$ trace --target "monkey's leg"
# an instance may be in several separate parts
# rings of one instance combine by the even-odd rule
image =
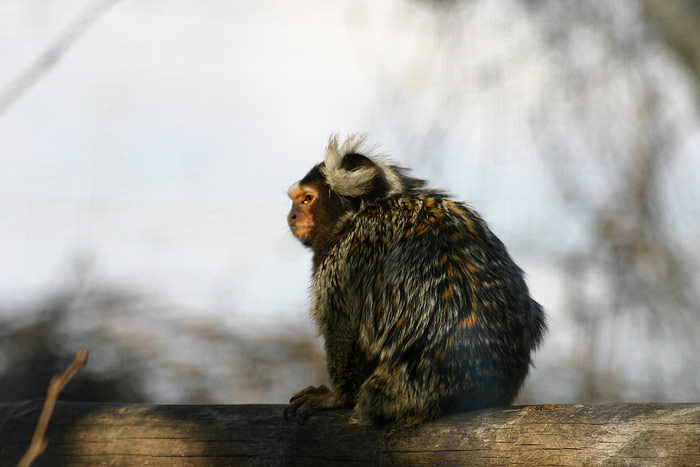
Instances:
[[[291,399],[289,404],[284,411],[285,419],[290,414],[294,415],[301,425],[314,411],[319,410],[353,406],[360,385],[368,373],[366,361],[362,358],[356,340],[349,332],[351,337],[339,337],[332,334],[326,335],[326,345],[328,372],[332,383],[332,390],[323,385],[318,387],[310,386],[296,393]]]
[[[425,375],[421,378],[411,377],[404,366],[381,363],[361,387],[353,413],[353,418],[360,424],[397,423],[401,425],[412,425],[434,417],[439,413],[445,404],[446,392],[441,390],[435,378],[430,375]]]

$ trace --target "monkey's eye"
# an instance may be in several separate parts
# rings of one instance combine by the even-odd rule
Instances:
[[[307,204],[313,200],[314,199],[313,195],[309,194],[306,194],[302,202],[302,204]]]

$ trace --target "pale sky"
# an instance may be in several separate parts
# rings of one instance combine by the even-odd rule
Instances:
[[[507,212],[513,205],[501,183],[512,183],[527,190],[536,174],[521,171],[529,159],[526,137],[518,137],[522,113],[533,97],[526,87],[508,85],[469,99],[455,126],[470,130],[422,159],[401,152],[410,142],[397,140],[387,121],[397,105],[411,115],[400,117],[419,122],[434,111],[443,83],[432,68],[445,65],[423,7],[409,2],[320,2],[211,3],[122,1],[106,12],[47,74],[0,118],[2,225],[0,233],[0,304],[34,297],[63,282],[75,255],[93,257],[95,274],[186,306],[205,310],[236,309],[242,312],[285,312],[305,306],[309,255],[289,236],[284,218],[289,205],[285,189],[321,159],[328,135],[362,132],[404,166],[418,161],[418,174],[476,204],[478,210]],[[0,89],[21,71],[78,15],[84,2],[19,2],[1,5]],[[522,25],[490,45],[497,50],[524,38],[537,39]],[[486,49],[473,47],[466,66],[485,60]],[[384,90],[411,95],[413,101],[393,103]],[[489,197],[478,194],[490,176],[498,179]],[[512,164],[505,170],[490,162],[487,150]],[[519,77],[527,79],[537,74],[537,63],[524,66]],[[457,170],[432,172],[430,160]],[[493,108],[511,100],[512,114]],[[497,24],[481,35],[497,35]],[[494,130],[514,134],[505,141]],[[482,21],[489,23],[489,11],[481,11]],[[533,191],[527,199],[543,196]]]
[[[586,221],[563,205],[551,182],[532,130],[532,109],[543,109],[542,96],[559,85],[547,44],[518,1],[494,0],[446,17],[435,17],[424,3],[413,1],[250,1],[122,0],[106,12],[45,76],[0,117],[0,310],[31,304],[72,280],[73,260],[89,258],[96,278],[172,304],[172,312],[194,313],[234,326],[243,318],[267,325],[280,318],[307,321],[310,254],[288,233],[285,218],[288,209],[287,188],[322,158],[329,134],[364,133],[388,155],[480,211],[526,272],[534,296],[550,312],[550,337],[538,359],[563,353],[571,334],[571,323],[561,308],[562,282],[553,255],[580,241]],[[0,94],[90,2],[82,0],[0,2]],[[669,85],[667,107],[675,120],[686,122],[669,175],[683,193],[675,218],[694,228],[683,234],[696,239],[700,228],[682,217],[700,204],[699,124],[691,115],[690,85],[665,54],[652,54]],[[583,162],[572,175],[586,183],[605,169],[586,157],[589,135],[571,134],[569,153]],[[619,100],[611,111],[618,120],[602,119],[599,125],[623,124],[636,103]],[[601,83],[601,97],[623,95],[628,83]],[[599,51],[583,37],[577,57],[584,63]],[[607,187],[591,185],[591,192],[605,199]],[[620,130],[620,145],[631,138]]]

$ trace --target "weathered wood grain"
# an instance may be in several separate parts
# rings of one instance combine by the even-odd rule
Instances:
[[[511,407],[454,415],[409,429],[371,428],[351,424],[348,410],[316,413],[303,426],[282,417],[283,405],[198,406],[106,404],[59,402],[48,431],[49,447],[34,465],[59,466],[86,465],[167,465],[178,466],[233,465],[265,466],[274,465],[471,465],[475,466],[548,465],[637,465],[700,466],[700,404],[584,404]],[[0,466],[14,465],[27,447],[43,401],[0,404]]]

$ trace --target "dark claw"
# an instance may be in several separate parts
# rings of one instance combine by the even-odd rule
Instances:
[[[285,419],[286,420],[290,414],[295,415],[299,406],[301,405],[301,403],[297,401],[298,402],[294,403],[290,401],[290,402],[284,410],[283,414]]]
[[[326,396],[330,396],[330,391],[325,385],[317,387],[310,386],[303,390],[293,395],[283,413],[285,420],[287,420],[289,416],[293,414],[299,425],[304,423],[309,417],[311,413],[314,409]]]
[[[309,404],[308,402],[304,404],[296,411],[296,418],[299,425],[303,425],[306,419],[308,419],[309,415]]]

